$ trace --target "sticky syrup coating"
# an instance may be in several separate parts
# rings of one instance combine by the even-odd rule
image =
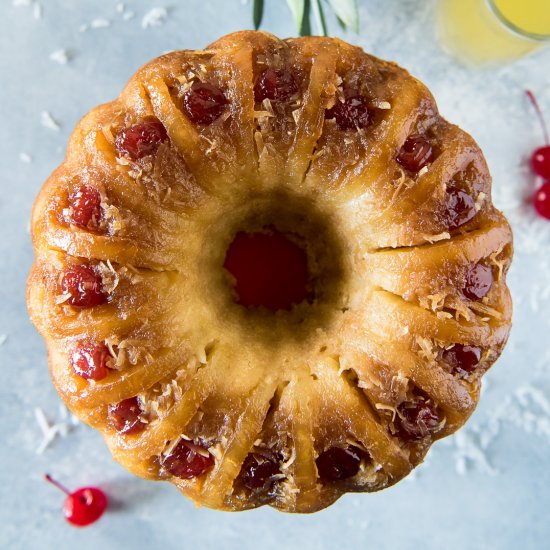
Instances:
[[[266,504],[288,512],[313,512],[328,506],[346,492],[373,492],[395,484],[420,463],[433,442],[460,429],[476,406],[482,376],[502,352],[511,324],[511,299],[504,279],[512,257],[512,234],[504,216],[491,205],[491,179],[483,156],[472,137],[442,118],[428,89],[398,66],[378,59],[338,39],[314,37],[283,40],[262,32],[239,32],[222,38],[204,50],[174,52],[155,59],[136,73],[116,100],[93,110],[79,124],[71,137],[66,159],[41,189],[33,210],[32,232],[36,258],[27,286],[30,316],[47,343],[52,378],[60,395],[74,414],[101,432],[115,459],[140,477],[169,480],[198,504],[221,510],[241,510]],[[223,267],[226,251],[237,233],[259,233],[270,227],[292,238],[307,254],[309,278],[306,299],[289,310],[273,311],[239,305],[230,274]],[[79,375],[71,365],[75,348],[85,340],[108,349],[108,374],[96,382]],[[94,190],[94,228],[74,222],[74,197],[83,186]],[[245,476],[248,456],[271,457],[269,480],[259,491]],[[430,154],[404,168],[397,158],[411,136],[430,144]],[[79,291],[63,292],[65,273],[92,273],[95,278],[80,294],[94,297],[76,304]],[[493,278],[469,300],[461,290],[476,281],[467,275],[476,264],[488,267]],[[454,364],[461,359],[454,345],[480,349],[475,369]],[[269,68],[278,76],[276,100],[257,92]],[[346,475],[319,476],[320,457],[330,457],[330,469]]]

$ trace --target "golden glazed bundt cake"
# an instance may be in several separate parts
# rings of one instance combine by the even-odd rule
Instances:
[[[311,37],[283,40],[266,33],[243,32],[224,37],[205,50],[171,52],[138,70],[117,100],[95,109],[80,122],[72,136],[65,161],[51,176],[36,200],[31,226],[37,257],[28,283],[28,304],[32,319],[46,340],[52,376],[58,392],[75,415],[101,431],[115,459],[140,477],[169,480],[197,503],[222,510],[241,510],[267,504],[289,512],[311,512],[328,506],[346,491],[377,491],[397,482],[421,462],[431,443],[457,430],[473,411],[479,396],[481,378],[503,349],[511,324],[511,300],[504,280],[512,256],[512,235],[504,216],[492,206],[489,173],[481,151],[469,135],[442,119],[428,90],[404,70],[337,39]]]

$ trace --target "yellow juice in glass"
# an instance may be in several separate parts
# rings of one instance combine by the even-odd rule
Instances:
[[[438,0],[438,19],[440,39],[444,46],[464,62],[480,64],[509,61],[519,58],[550,42],[550,0]]]

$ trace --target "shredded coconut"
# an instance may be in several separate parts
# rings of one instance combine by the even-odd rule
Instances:
[[[383,110],[387,110],[391,109],[391,104],[387,101],[375,101],[372,103],[374,107]]]
[[[444,240],[450,239],[451,237],[449,232],[443,232],[441,233],[436,235],[432,235],[426,234],[421,235],[426,241],[432,243],[432,244],[439,241]]]
[[[107,19],[103,19],[99,18],[91,21],[90,26],[93,29],[106,28],[111,26],[111,21]]]
[[[392,416],[392,422],[394,422],[397,414],[397,409],[393,406],[381,403],[375,403],[375,408],[378,410],[386,410],[391,412]]]
[[[291,449],[291,453],[288,459],[285,461],[281,463],[281,470],[285,470],[289,468],[294,462],[296,458],[296,450],[294,445],[292,445]]]
[[[163,25],[168,15],[167,9],[162,7],[155,7],[145,14],[141,22],[142,28],[146,29],[152,27],[157,27]]]
[[[416,342],[420,349],[419,354],[420,356],[424,357],[427,361],[431,363],[435,363],[437,358],[437,353],[431,340],[416,335]]]
[[[35,408],[34,412],[36,420],[42,434],[42,440],[36,450],[37,454],[42,454],[52,443],[58,436],[62,438],[67,436],[73,431],[74,427],[80,423],[78,419],[72,415],[64,405],[60,404],[58,413],[59,419],[55,422],[50,421],[43,410],[39,407]]]
[[[170,442],[169,442],[167,447],[163,450],[161,454],[165,457],[168,457],[172,455],[175,449],[181,440],[183,435],[179,435]]]
[[[417,177],[420,177],[427,173],[429,169],[428,166],[423,166],[419,172],[418,171]]]
[[[492,475],[498,474],[498,470],[490,464],[488,455],[491,445],[500,433],[503,425],[513,426],[545,442],[550,445],[550,400],[542,390],[531,385],[524,385],[517,389],[514,394],[505,398],[495,410],[490,413],[488,420],[483,423],[463,428],[449,439],[454,446],[455,467],[458,475],[464,475],[473,469]]]
[[[29,153],[22,152],[21,154],[20,152],[19,158],[21,161],[27,164],[30,164],[32,161],[33,160],[31,155],[27,154]]]
[[[476,212],[479,212],[481,209],[484,201],[486,197],[486,194],[482,192],[480,192],[476,198],[475,207]]]
[[[480,444],[476,439],[476,435],[468,430],[460,430],[454,435],[453,440],[455,447],[455,469],[459,475],[466,475],[470,466],[474,467],[483,473],[493,476],[499,472],[490,464],[485,453]]]
[[[41,124],[45,127],[54,131],[59,131],[60,129],[60,125],[53,117],[48,111],[42,111],[41,114]]]
[[[4,345],[8,337],[7,334],[0,334],[0,346]]]
[[[58,49],[50,54],[49,59],[60,64],[65,65],[70,61],[72,56],[71,55],[69,51],[65,49]]]

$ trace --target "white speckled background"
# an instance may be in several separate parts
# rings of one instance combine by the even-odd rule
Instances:
[[[267,509],[235,514],[196,509],[171,486],[136,479],[111,460],[99,434],[80,424],[65,437],[58,437],[42,455],[35,452],[43,438],[33,412],[39,406],[53,422],[60,420],[59,400],[50,381],[43,342],[29,322],[25,306],[25,280],[33,258],[27,226],[32,202],[42,183],[63,158],[67,138],[78,119],[92,107],[115,97],[131,74],[145,62],[167,50],[202,47],[223,34],[250,26],[250,5],[240,0],[126,1],[124,14],[116,12],[116,0],[0,0],[0,220],[3,236],[0,242],[0,335],[0,405],[0,548],[110,549],[114,548],[261,549],[330,548],[410,549],[548,549],[550,529],[550,222],[537,218],[525,201],[536,185],[524,162],[531,151],[543,138],[523,91],[533,88],[550,120],[550,50],[501,68],[483,70],[462,68],[443,52],[435,37],[434,0],[360,0],[362,34],[342,36],[379,56],[397,61],[426,83],[433,92],[443,115],[472,133],[483,148],[493,174],[495,203],[507,213],[515,229],[516,257],[509,278],[515,304],[514,328],[508,347],[496,367],[490,372],[481,404],[465,430],[449,440],[437,444],[413,478],[377,495],[347,495],[329,509],[311,516],[289,516]],[[66,525],[60,511],[64,496],[41,479],[46,470],[71,487],[99,483],[112,497],[111,511],[96,525],[79,531]],[[283,0],[267,0],[266,29],[283,37],[296,32]],[[142,29],[142,18],[150,8],[168,7],[169,16],[162,26]],[[48,111],[60,125],[58,132],[41,124],[41,111]],[[66,65],[48,58],[61,47],[69,50],[71,59]],[[80,26],[98,19],[108,21],[111,26],[80,31]],[[42,16],[37,18],[33,3],[42,5]],[[338,25],[331,20],[331,29],[339,34]],[[124,21],[130,11],[136,15]]]

